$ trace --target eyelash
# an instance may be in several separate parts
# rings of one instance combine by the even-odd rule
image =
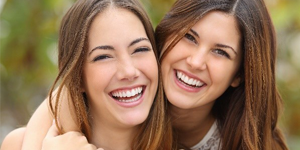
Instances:
[[[197,39],[196,41],[195,37],[188,33],[187,33],[183,36],[186,38],[190,41],[196,44],[198,44]]]
[[[93,60],[93,62],[100,60],[102,60],[107,59],[112,57],[108,55],[102,55],[95,57]]]
[[[104,54],[105,55],[101,55],[94,58],[93,61],[94,62],[101,60],[106,60],[104,59],[113,58],[111,56]],[[146,47],[139,47],[141,48],[137,48],[132,54],[137,53],[150,51],[150,48]]]
[[[212,51],[218,55],[220,55],[228,58],[231,59],[230,55],[225,51],[221,49],[215,49]]]
[[[134,53],[145,52],[150,51],[150,48],[146,47],[140,47],[136,49],[133,53],[134,55]]]

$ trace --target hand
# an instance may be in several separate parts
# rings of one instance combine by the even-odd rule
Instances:
[[[74,150],[104,150],[101,148],[97,149],[96,146],[93,145],[88,143],[87,139],[82,133],[73,131],[65,133],[66,134],[60,135],[58,134],[58,130],[55,124],[53,124],[48,131],[48,132],[44,140],[43,141],[42,150],[65,150],[69,149]]]

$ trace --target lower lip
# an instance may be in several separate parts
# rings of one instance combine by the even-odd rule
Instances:
[[[198,92],[205,86],[203,85],[202,87],[198,88],[194,88],[187,85],[186,85],[180,81],[179,80],[176,75],[176,70],[174,70],[174,80],[177,86],[184,90],[188,92]]]
[[[144,89],[143,90],[142,96],[137,100],[132,102],[121,102],[117,100],[113,99],[117,104],[123,107],[128,108],[134,107],[139,105],[141,102],[142,104],[142,102],[144,98],[146,88]]]

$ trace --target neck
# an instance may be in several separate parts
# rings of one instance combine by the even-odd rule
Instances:
[[[190,109],[181,109],[175,106],[171,105],[170,108],[170,113],[172,120],[172,124],[175,131],[178,137],[179,144],[180,143],[184,145],[184,146],[191,147],[195,145],[202,140],[207,133],[211,127],[215,120],[211,113],[211,108],[212,110],[213,103],[211,104],[207,104],[207,105],[196,108]]]
[[[94,123],[94,125],[92,127],[92,134],[91,143],[95,145],[98,148],[102,148],[106,150],[131,150],[131,144],[138,127],[118,128],[120,127],[112,126],[107,124],[103,124],[98,122]]]

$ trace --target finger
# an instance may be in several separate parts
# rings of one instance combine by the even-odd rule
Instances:
[[[59,132],[55,123],[54,122],[48,131],[46,137],[47,138],[51,137],[55,137],[59,135]]]
[[[103,148],[99,148],[96,150],[105,150]]]

